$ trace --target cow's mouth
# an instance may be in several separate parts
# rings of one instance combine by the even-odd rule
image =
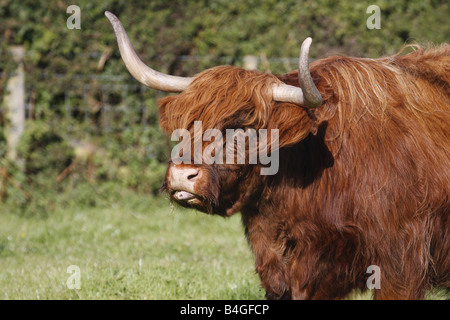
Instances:
[[[186,206],[193,206],[197,205],[197,206],[202,204],[202,202],[199,196],[194,194],[187,191],[179,190],[175,190],[171,192],[171,198],[181,205]]]
[[[196,196],[195,195],[191,193],[186,191],[177,190],[173,192],[172,195],[176,200],[183,201],[189,201],[196,198]]]

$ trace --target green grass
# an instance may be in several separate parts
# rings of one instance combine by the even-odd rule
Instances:
[[[172,206],[166,199],[149,197],[130,193],[108,207],[79,209],[58,209],[45,216],[22,216],[10,213],[4,207],[0,209],[0,299],[264,299],[264,291],[254,270],[254,259],[245,238],[239,215],[226,219]],[[66,269],[73,264],[79,267],[81,278],[81,289],[68,289],[67,281],[71,275]],[[427,295],[427,299],[449,299],[444,291],[434,290]],[[354,293],[348,297],[354,299],[370,299],[370,291],[363,294]]]
[[[0,212],[0,299],[264,299],[264,294],[254,270],[254,261],[244,235],[239,215],[226,219],[171,206],[166,199],[152,198],[130,195],[131,199],[127,203],[99,209],[94,208],[57,210],[44,218],[22,217],[8,213],[4,208]],[[71,274],[66,269],[73,264],[80,268],[81,289],[69,290],[66,283]]]

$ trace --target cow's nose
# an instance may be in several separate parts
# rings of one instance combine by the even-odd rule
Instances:
[[[179,179],[186,181],[194,181],[198,176],[199,170],[194,168],[178,168],[174,167],[170,170],[172,170],[172,177],[176,177]]]
[[[178,168],[175,166],[170,169],[171,170],[170,175],[170,185],[172,189],[177,190],[194,191],[194,185],[196,180],[200,177],[200,173],[199,169],[193,168]]]

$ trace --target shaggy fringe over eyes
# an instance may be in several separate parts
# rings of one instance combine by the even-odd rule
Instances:
[[[201,119],[203,131],[214,128],[221,130],[225,128],[241,128],[246,127],[261,128],[266,127],[266,122],[269,117],[269,113],[274,103],[271,96],[271,86],[279,81],[275,76],[255,71],[251,71],[229,66],[219,66],[205,71],[197,75],[187,89],[181,94],[162,98],[159,103],[160,125],[163,130],[170,133],[176,129],[182,128],[193,131],[193,122]]]

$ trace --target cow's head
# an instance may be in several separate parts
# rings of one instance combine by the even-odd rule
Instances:
[[[172,200],[185,207],[191,207],[205,212],[223,215],[230,215],[237,212],[261,191],[261,169],[266,168],[269,163],[262,161],[261,154],[274,153],[279,149],[299,142],[310,133],[314,125],[314,117],[309,110],[322,105],[322,97],[314,83],[309,70],[308,57],[311,38],[306,39],[302,45],[299,60],[298,83],[286,84],[274,75],[227,66],[222,66],[209,69],[193,77],[180,77],[163,74],[152,69],[143,63],[136,54],[121,23],[112,13],[105,13],[113,25],[122,57],[130,73],[139,81],[146,86],[163,91],[180,93],[162,99],[159,104],[160,127],[168,133],[182,131],[179,145],[182,151],[173,152],[162,189],[168,193]],[[227,133],[231,131],[238,135],[247,135],[244,151],[244,165],[237,160],[240,149],[236,140],[227,139]],[[234,161],[227,161],[226,156],[232,151]],[[204,154],[210,155],[209,161],[205,161]],[[222,133],[222,140],[218,139],[218,133]],[[223,162],[218,160],[221,152]],[[273,136],[274,129],[277,134]]]

